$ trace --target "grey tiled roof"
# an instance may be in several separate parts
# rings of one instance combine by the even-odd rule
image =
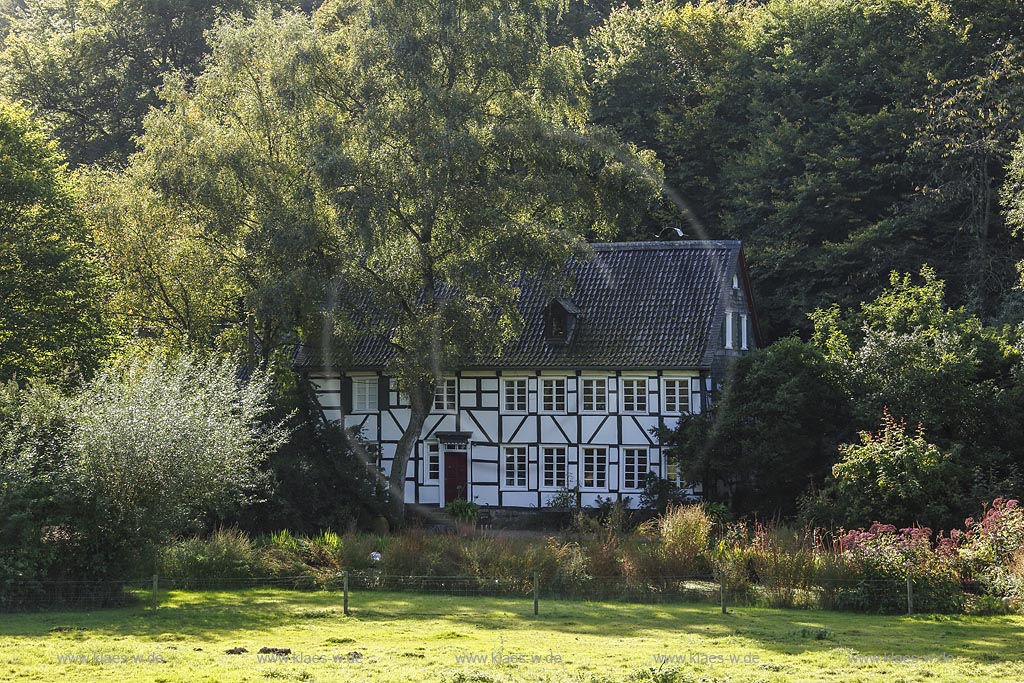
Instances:
[[[675,241],[592,244],[594,258],[584,261],[574,260],[567,264],[572,284],[562,295],[579,309],[577,325],[568,344],[546,342],[544,313],[552,298],[538,282],[522,282],[519,308],[524,320],[523,334],[496,358],[481,359],[477,367],[514,368],[691,368],[707,366],[706,350],[720,309],[723,284],[736,266],[741,244],[736,241]],[[384,367],[390,350],[384,339],[366,337],[353,349],[347,364],[351,369]],[[307,347],[300,362],[308,367],[325,365],[319,353]]]

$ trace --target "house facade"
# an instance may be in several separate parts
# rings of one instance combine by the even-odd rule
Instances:
[[[713,386],[722,382],[730,359],[756,348],[758,333],[740,242],[727,241],[676,241],[595,244],[592,259],[570,262],[571,285],[562,296],[550,297],[539,283],[523,285],[519,307],[524,320],[524,333],[499,356],[445,376],[436,388],[433,408],[411,455],[406,478],[406,501],[439,506],[462,497],[482,505],[508,507],[543,507],[562,489],[578,487],[582,505],[595,505],[599,498],[626,499],[636,506],[648,473],[679,482],[675,466],[667,462],[655,432],[659,426],[674,426],[681,416],[706,410]],[[359,430],[385,472],[389,472],[397,444],[411,415],[407,402],[385,370],[381,345],[371,342],[354,351],[346,368],[332,367],[314,354],[305,364],[325,417]]]

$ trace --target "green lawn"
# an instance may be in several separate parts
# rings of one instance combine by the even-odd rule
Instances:
[[[674,681],[1024,681],[1024,617],[978,617],[944,616],[884,617],[828,612],[738,608],[723,616],[713,604],[655,605],[542,601],[540,617],[534,617],[530,600],[373,593],[353,594],[353,616],[343,616],[340,594],[259,589],[234,592],[172,593],[155,615],[140,607],[103,611],[0,615],[0,681],[189,681],[258,681],[275,680],[336,681],[571,681],[578,683],[631,680]],[[259,662],[260,647],[290,648],[296,661]],[[881,661],[891,655],[919,658],[915,661]],[[249,652],[230,656],[226,649],[245,647]],[[669,656],[686,660],[659,664],[659,658]],[[69,661],[65,658],[92,657],[92,662]],[[878,661],[857,661],[874,655]]]

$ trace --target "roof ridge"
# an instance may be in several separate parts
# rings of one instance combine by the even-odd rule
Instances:
[[[596,251],[639,250],[646,250],[650,251],[666,249],[699,249],[722,248],[739,248],[742,242],[738,240],[653,240],[649,241],[607,242],[587,244]]]

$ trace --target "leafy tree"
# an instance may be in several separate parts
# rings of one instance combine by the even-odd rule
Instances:
[[[894,416],[923,424],[930,434],[944,441],[970,442],[983,449],[1012,443],[1005,436],[1018,433],[1013,424],[1018,412],[1010,400],[1018,390],[1015,369],[1021,358],[1004,334],[982,326],[979,320],[961,309],[950,309],[945,302],[945,285],[929,267],[922,270],[920,284],[908,275],[891,274],[889,288],[857,312],[844,315],[837,306],[811,314],[815,325],[813,340],[846,383],[846,390],[854,400],[860,424],[869,423],[871,416],[886,407]]]
[[[143,116],[158,100],[156,91],[164,74],[179,71],[189,75],[196,74],[207,49],[204,33],[223,15],[251,8],[250,0],[122,0],[30,0],[15,13],[0,55],[1,86],[11,98],[24,100],[50,126],[74,165],[102,161],[121,164],[134,148],[133,138],[140,135]]]
[[[375,529],[377,521],[387,515],[387,483],[375,466],[368,466],[365,454],[359,450],[359,434],[341,434],[342,426],[324,419],[314,391],[300,376],[294,381],[282,381],[279,371],[273,415],[286,419],[291,430],[287,443],[270,455],[267,464],[272,479],[270,496],[220,520],[227,525],[236,525],[255,533],[267,533],[286,528],[297,533],[314,534],[324,529]]]
[[[231,254],[220,252],[204,239],[196,225],[166,202],[136,174],[90,169],[77,173],[78,194],[109,283],[108,317],[123,335],[154,339],[161,347],[210,349],[226,324],[244,322],[245,312],[239,305],[241,294],[238,277]]]
[[[666,167],[667,197],[675,201],[645,222],[643,236],[649,237],[667,221],[684,222],[693,235],[744,239],[767,338],[809,330],[805,312],[835,302],[849,307],[878,292],[890,270],[914,270],[930,262],[949,280],[954,301],[972,303],[974,313],[993,315],[1008,288],[1007,264],[1018,257],[994,213],[983,231],[967,219],[979,188],[960,162],[976,162],[974,131],[985,129],[984,140],[1015,134],[1013,97],[978,64],[988,53],[975,38],[971,4],[894,0],[830,3],[802,0],[776,0],[751,4],[716,2],[687,4],[663,0],[613,12],[606,25],[594,31],[586,42],[595,94],[595,118],[619,130],[627,140],[655,149]],[[960,196],[921,193],[921,189],[960,187]],[[1003,150],[988,155],[995,178]],[[985,83],[988,94],[976,98],[973,86]],[[951,241],[973,247],[950,251]]]
[[[96,531],[105,538],[121,537],[151,544],[201,524],[206,515],[247,502],[263,483],[262,461],[283,443],[285,435],[280,425],[266,424],[263,419],[269,410],[269,378],[256,373],[240,386],[237,366],[229,361],[181,356],[168,359],[159,358],[102,373],[70,402],[76,427],[69,446],[74,455],[72,478],[102,511]]]
[[[240,387],[237,367],[230,362],[179,357],[160,357],[104,371],[82,389],[65,394],[38,383],[23,390],[10,383],[0,395],[0,570],[20,571],[24,578],[43,576],[123,576],[151,557],[156,545],[175,535],[196,530],[211,515],[235,508],[260,492],[266,480],[260,465],[286,438],[280,424],[263,420],[268,410],[269,386],[266,376],[256,374]]]
[[[902,526],[923,525],[933,529],[949,528],[961,520],[954,512],[958,507],[956,494],[964,492],[962,472],[956,465],[956,456],[925,440],[924,428],[919,426],[915,432],[908,432],[905,422],[897,420],[885,411],[881,426],[876,433],[861,432],[860,443],[840,445],[841,460],[832,468],[834,479],[822,493],[805,501],[807,515],[817,524],[838,523],[851,527],[865,527],[879,520]]]
[[[170,88],[171,106],[153,115],[147,126],[143,158],[154,182],[198,218],[204,230],[230,245],[244,242],[247,257],[266,260],[255,272],[282,292],[278,300],[326,309],[328,330],[350,330],[360,316],[388,340],[395,354],[390,369],[410,397],[412,417],[402,437],[390,475],[395,517],[402,517],[407,460],[430,408],[436,378],[474,357],[497,352],[518,327],[515,282],[525,272],[557,271],[586,235],[607,236],[635,221],[661,185],[655,161],[589,123],[581,55],[570,47],[549,48],[545,32],[551,3],[526,0],[510,6],[466,3],[331,2],[318,9],[312,27],[303,16],[261,14],[254,23],[230,22],[217,34],[212,61],[191,92]],[[307,338],[322,335],[323,326],[306,324]]]
[[[672,1],[647,2],[631,9],[624,5],[613,11],[606,22],[594,29],[584,44],[593,96],[595,121],[615,128],[627,139],[654,151],[665,164],[665,205],[659,206],[646,218],[637,237],[648,239],[659,234],[666,224],[684,224],[691,238],[715,237],[724,195],[721,173],[724,159],[731,155],[747,123],[743,95],[739,90],[741,65],[750,48],[748,38],[750,13],[744,6],[715,2],[682,5]]]
[[[222,292],[202,288],[193,298],[207,301],[201,308],[207,326],[220,314],[248,323],[248,336],[236,340],[236,346],[258,350],[258,362],[265,367],[285,343],[295,344],[297,331],[327,304],[327,289],[338,274],[340,239],[331,225],[336,217],[315,170],[319,162],[310,136],[319,134],[320,106],[328,104],[313,91],[315,73],[309,61],[315,42],[309,18],[295,13],[276,16],[263,10],[252,23],[240,18],[223,24],[213,38],[213,54],[207,68],[191,87],[181,80],[171,80],[163,92],[169,105],[150,114],[140,153],[127,174],[154,189],[169,204],[167,228],[175,235],[181,249],[162,267],[184,266],[184,285],[202,279],[210,267],[239,300],[241,310],[230,317]],[[145,232],[151,219],[165,220],[147,210],[138,226]]]
[[[1024,257],[1024,246],[1011,235],[999,206],[999,197],[1014,144],[1024,129],[1024,112],[1018,104],[1024,95],[1024,58],[1012,44],[983,58],[970,74],[936,84],[920,108],[927,115],[913,145],[911,157],[918,169],[916,195],[909,203],[909,217],[933,228],[925,235],[928,253],[951,249],[965,256],[934,261],[942,277],[955,285],[960,299],[975,313],[994,312],[1013,295],[1015,261]]]
[[[848,432],[850,406],[839,379],[833,376],[824,357],[815,347],[789,337],[739,360],[731,379],[714,399],[708,412],[683,418],[674,430],[663,433],[662,440],[668,447],[668,456],[679,463],[684,480],[701,485],[705,499],[729,503],[732,510],[740,514],[756,513],[764,517],[795,514],[797,498],[803,491],[824,481],[835,459],[835,449]]]
[[[0,381],[44,375],[54,376],[75,369],[88,374],[104,355],[108,334],[102,315],[103,288],[82,218],[76,210],[60,153],[21,107],[0,101]]]

